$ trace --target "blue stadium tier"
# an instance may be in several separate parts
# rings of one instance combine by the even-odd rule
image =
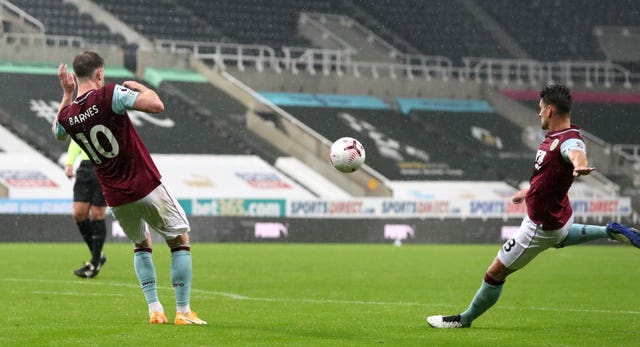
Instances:
[[[271,160],[280,155],[277,151],[254,136],[247,136],[248,131],[240,126],[230,126],[230,119],[236,119],[245,112],[244,107],[227,95],[213,87],[200,89],[205,83],[192,83],[183,85],[184,91],[164,81],[157,90],[165,105],[165,111],[155,117],[142,112],[130,111],[129,115],[151,153],[182,154],[261,154],[267,160]],[[2,100],[0,107],[4,115],[1,120],[4,126],[17,133],[26,141],[51,159],[55,161],[67,150],[67,143],[55,140],[50,131],[50,124],[56,115],[61,96],[61,92],[57,76],[25,73],[1,73],[0,93]],[[210,100],[212,106],[202,105],[192,99],[192,95],[198,94],[201,89],[200,98]],[[121,83],[128,78],[108,78],[107,82]],[[24,94],[27,89],[30,94]],[[109,70],[105,73],[109,76]]]

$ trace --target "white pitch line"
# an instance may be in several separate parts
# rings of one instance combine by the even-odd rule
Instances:
[[[102,297],[106,296],[115,297],[124,297],[124,294],[112,293],[89,293],[83,292],[61,291],[21,291],[21,293],[25,293],[41,295],[49,295],[72,296],[97,296]]]
[[[462,308],[467,303],[455,304],[431,304],[415,302],[396,302],[351,300],[319,299],[291,298],[285,298],[251,297],[233,293],[196,289],[192,289],[192,293],[196,293],[200,294],[199,298],[225,297],[234,300],[240,300],[264,302],[283,302],[319,304],[371,305],[392,306],[418,306],[452,308]],[[548,307],[538,307],[506,306],[497,304],[494,309],[526,311],[576,312],[585,313],[622,314],[639,315],[640,311],[626,310],[611,310],[597,309],[565,308],[561,309]],[[32,279],[7,278],[2,281],[51,283],[68,284],[93,285],[117,287],[139,288],[139,285],[111,282],[100,282],[88,280],[54,280]],[[65,291],[23,291],[21,293],[80,296],[84,295],[105,296],[124,296],[124,294],[118,294],[114,293],[106,294]],[[158,287],[159,290],[173,291],[172,287]]]

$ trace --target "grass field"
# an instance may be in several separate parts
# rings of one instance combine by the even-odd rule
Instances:
[[[399,247],[387,245],[267,244],[195,244],[193,248],[194,274],[192,306],[209,325],[203,326],[148,325],[147,307],[133,271],[131,246],[127,244],[106,244],[108,260],[99,277],[89,280],[76,279],[71,273],[89,255],[84,244],[41,244],[0,244],[1,282],[0,346],[272,346],[355,346],[637,346],[640,342],[640,254],[635,248],[619,246],[581,246],[545,252],[525,269],[509,278],[500,301],[469,329],[439,330],[429,328],[424,321],[426,315],[457,313],[465,309],[479,285],[486,268],[500,245],[406,245]],[[169,253],[164,245],[156,244],[154,250],[160,297],[171,322],[175,312],[173,292],[169,280]]]

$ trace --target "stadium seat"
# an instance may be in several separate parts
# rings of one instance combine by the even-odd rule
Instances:
[[[64,35],[81,36],[89,42],[121,45],[126,40],[121,35],[112,33],[106,26],[97,24],[89,15],[80,13],[74,5],[65,3],[61,0],[40,1],[38,0],[12,0],[11,2],[33,16],[41,21],[45,26],[47,34],[54,35]]]
[[[482,0],[478,3],[498,21],[511,36],[515,40],[527,51],[532,58],[543,61],[583,60],[587,61],[604,60],[604,55],[593,35],[593,27],[603,25],[621,25],[636,26],[640,24],[638,20],[638,5],[636,0],[619,0],[614,7],[609,3],[595,0],[579,1],[538,1],[516,2],[505,0]]]

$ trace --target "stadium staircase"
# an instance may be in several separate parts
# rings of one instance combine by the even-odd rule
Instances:
[[[348,16],[337,14],[313,13],[302,12],[299,18],[298,30],[317,47],[328,49],[337,49],[351,52],[352,58],[360,61],[394,63],[398,61],[399,50],[388,43],[376,34]]]

